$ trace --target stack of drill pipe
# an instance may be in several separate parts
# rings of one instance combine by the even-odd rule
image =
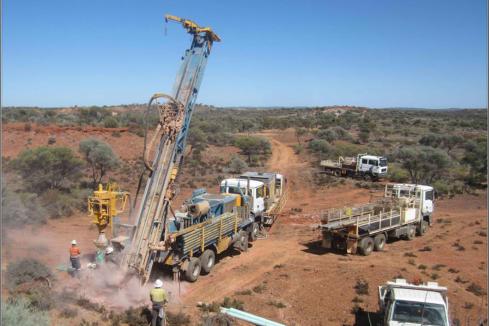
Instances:
[[[183,241],[183,251],[185,254],[200,247],[202,244],[202,231],[204,231],[204,244],[208,244],[210,242],[218,239],[220,235],[225,235],[232,232],[234,230],[235,224],[236,215],[234,214],[227,213],[222,215],[222,217],[215,219],[212,223],[200,228],[186,234],[182,235]]]

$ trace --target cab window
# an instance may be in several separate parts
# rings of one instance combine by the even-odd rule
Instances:
[[[435,199],[433,197],[433,191],[431,190],[432,191],[427,191],[425,194],[425,200],[431,200]]]
[[[256,189],[256,194],[257,196],[255,197],[259,198],[264,197],[264,188],[263,186]]]
[[[368,160],[366,159],[362,159],[362,164],[368,164]]]
[[[376,160],[369,160],[369,164],[374,166],[378,166],[378,161]]]
[[[246,195],[246,188],[241,188],[241,190],[240,192],[240,188],[236,187],[229,186],[231,187],[228,187],[227,193],[233,194],[237,194],[242,195],[240,194]]]

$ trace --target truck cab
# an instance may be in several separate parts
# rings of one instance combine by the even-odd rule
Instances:
[[[410,193],[416,192],[416,198],[420,198],[420,212],[424,220],[426,220],[432,226],[432,215],[434,211],[434,199],[435,201],[434,192],[434,188],[430,186],[425,185],[407,184],[394,184],[392,190],[395,192],[395,196],[400,198],[403,197],[408,197]]]
[[[220,189],[220,194],[234,194],[240,197],[242,203],[249,201],[250,212],[256,217],[261,216],[265,210],[265,184],[260,181],[241,178],[229,178],[231,179],[226,179],[221,182]]]
[[[357,160],[357,170],[362,174],[370,174],[374,178],[378,178],[386,176],[388,168],[387,165],[387,158],[380,156],[376,156],[363,154],[359,154]]]
[[[424,325],[449,326],[447,288],[439,286],[436,282],[428,282],[422,285],[409,284],[405,279],[397,279],[393,282],[387,282],[385,285],[379,286],[379,306],[384,315],[384,325],[389,326],[398,326],[402,325],[411,326]]]

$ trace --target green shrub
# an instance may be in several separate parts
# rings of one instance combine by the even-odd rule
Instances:
[[[108,116],[103,119],[103,123],[105,128],[117,128],[118,126],[118,122],[114,117]]]
[[[311,141],[310,141],[308,146],[311,151],[320,155],[321,156],[327,156],[331,154],[333,150],[333,148],[328,141],[321,139],[315,139]]]
[[[53,275],[50,269],[39,261],[31,258],[28,258],[13,262],[8,265],[6,274],[7,278],[7,284],[10,289],[14,289],[18,285],[28,282],[36,281],[44,279],[52,279]]]
[[[369,293],[369,285],[367,281],[365,280],[357,280],[356,284],[354,287],[355,290],[358,295],[368,295]]]
[[[246,168],[247,170],[248,166],[245,161],[241,160],[238,156],[233,156],[229,164],[229,166],[230,172],[235,173],[242,173]]]
[[[26,299],[18,299],[14,300],[10,300],[6,302],[2,302],[1,309],[1,324],[7,326],[47,326],[51,325],[51,321],[47,312],[41,311],[31,307]]]
[[[184,312],[173,313],[167,310],[166,315],[166,316],[168,323],[169,326],[179,326],[190,325],[191,321],[189,315],[184,313]]]
[[[393,182],[404,183],[408,181],[409,181],[410,177],[408,172],[407,171],[396,164],[389,164],[388,169],[388,176],[389,180]]]
[[[4,226],[13,227],[21,227],[30,224],[41,224],[46,222],[48,214],[41,204],[37,195],[33,193],[17,192],[10,190],[10,185],[6,184],[4,179],[2,177],[2,220]]]
[[[62,189],[71,186],[73,183],[78,181],[81,175],[81,168],[83,163],[79,160],[69,148],[65,147],[46,147],[42,146],[37,148],[24,150],[15,160],[13,165],[22,177],[26,185],[30,186],[30,190],[39,194],[48,189]]]
[[[110,145],[96,138],[90,138],[81,141],[79,145],[79,152],[82,154],[90,169],[94,186],[101,182],[102,178],[105,176],[107,172],[116,168],[120,165],[120,161],[113,151]]]

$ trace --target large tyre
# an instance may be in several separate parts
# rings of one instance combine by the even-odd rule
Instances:
[[[423,220],[418,225],[416,229],[416,232],[418,236],[421,236],[425,234],[428,228],[428,222]]]
[[[416,234],[416,228],[413,226],[412,225],[408,226],[408,227],[406,236],[407,240],[413,240],[415,238]]]
[[[365,181],[370,181],[372,180],[372,176],[368,173],[365,173],[363,177]]]
[[[374,246],[374,240],[370,237],[366,237],[362,239],[361,239],[358,246],[358,250],[361,255],[366,256],[370,255],[373,250]]]
[[[200,274],[201,270],[201,263],[199,258],[195,257],[191,257],[189,260],[189,264],[186,271],[185,270],[185,275],[186,279],[190,282],[195,282],[198,278]]]
[[[384,234],[379,234],[374,237],[374,250],[377,251],[383,251],[386,242],[386,238]]]
[[[206,249],[200,258],[200,262],[203,275],[204,274],[209,274],[215,264],[216,259],[214,251],[210,249]]]
[[[339,177],[341,177],[341,171],[339,170],[335,170],[334,172],[334,176]]]
[[[249,240],[252,242],[256,241],[258,237],[259,230],[259,226],[258,223],[254,222],[253,222],[251,226],[251,227],[249,235]]]
[[[335,251],[339,250],[338,249],[338,244],[337,240],[333,237],[331,240],[331,249]]]
[[[239,249],[244,252],[246,252],[248,249],[248,233],[246,232],[241,231],[240,236],[240,240]]]

